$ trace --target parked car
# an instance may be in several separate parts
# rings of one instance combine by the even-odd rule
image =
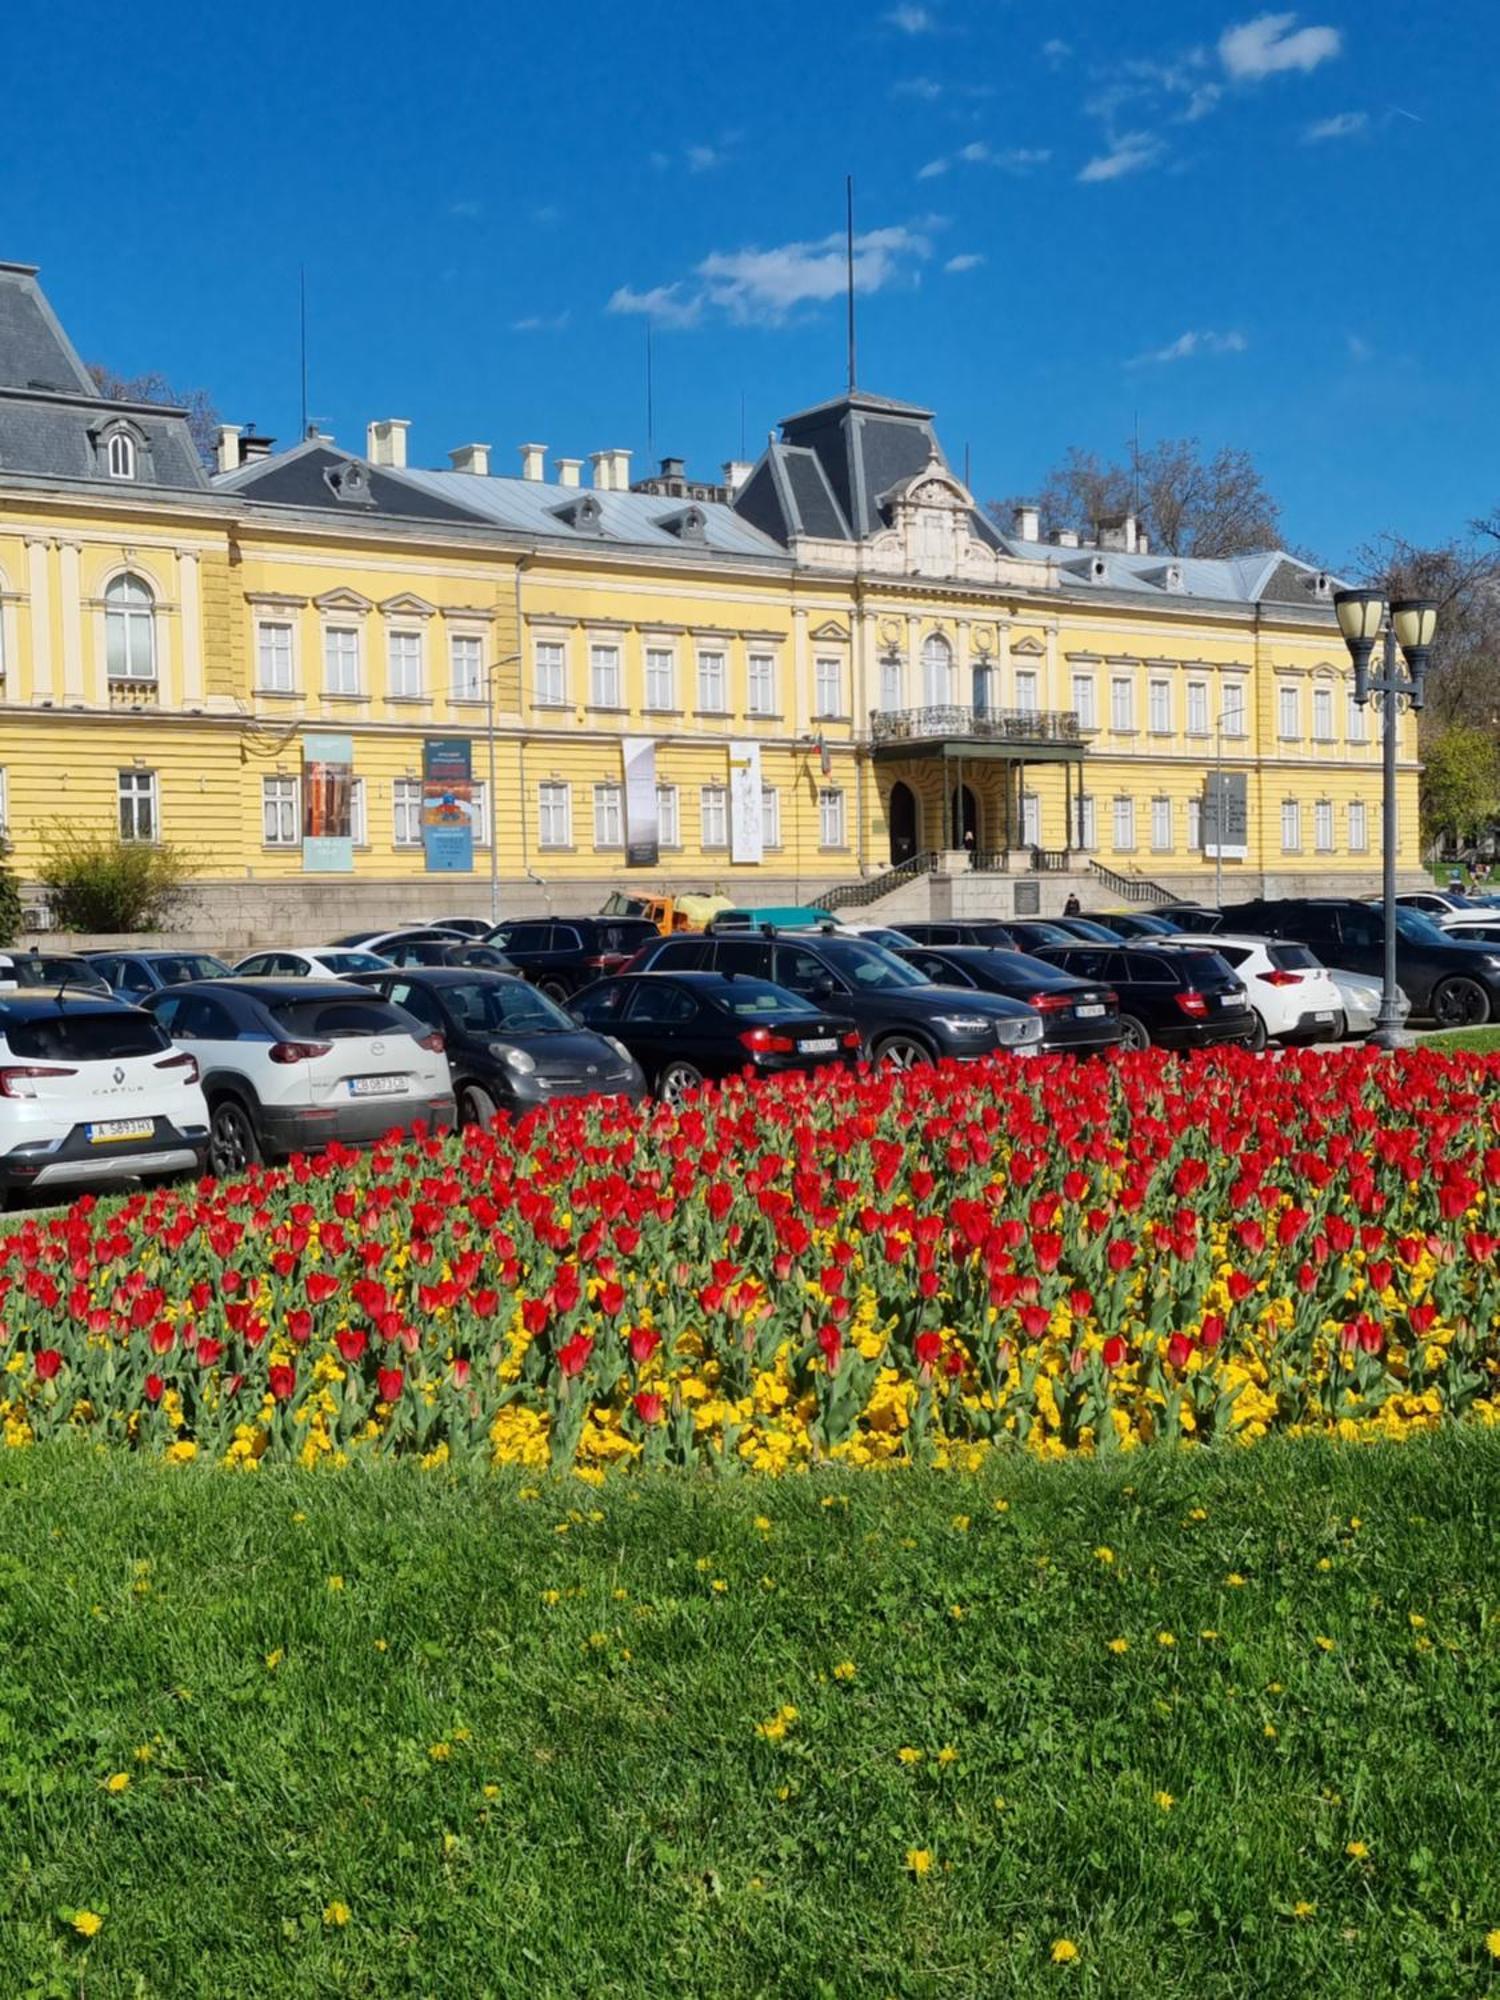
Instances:
[[[1031,955],[1039,947],[1046,944],[1065,944],[1072,941],[1072,934],[1062,926],[1061,922],[1048,919],[1007,919],[1004,926],[1011,940],[1011,947]]]
[[[317,946],[309,948],[279,948],[252,953],[235,966],[232,977],[255,977],[347,979],[361,973],[387,969],[392,962],[383,955],[369,950],[334,946]]]
[[[161,989],[144,1003],[174,1042],[185,1046],[198,1060],[209,1111],[211,1167],[219,1176],[234,1174],[264,1159],[320,1149],[335,1141],[353,1145],[377,1141],[394,1127],[421,1121],[440,1129],[453,1126],[456,1106],[441,1036],[384,1000],[347,983],[309,979],[233,979]]]
[[[1477,909],[1471,913],[1453,914],[1432,918],[1444,934],[1459,941],[1478,942],[1492,945],[1500,942],[1500,911],[1492,909]]]
[[[1127,938],[1167,937],[1175,934],[1177,926],[1167,916],[1150,913],[1119,911],[1095,912],[1090,920],[1119,937]]]
[[[747,1068],[759,1075],[858,1061],[863,1039],[854,1021],[840,1010],[816,1004],[763,979],[706,971],[674,972],[627,973],[601,981],[576,998],[574,1014],[586,1026],[619,1039],[648,1077],[656,1094],[674,1107],[706,1081],[736,1075]]]
[[[1346,1038],[1365,1040],[1377,1027],[1382,995],[1383,980],[1361,973],[1355,973],[1339,968],[1329,968],[1329,975],[1339,993]],[[1411,1001],[1398,986],[1397,995],[1399,1021],[1404,1024],[1411,1011]]]
[[[465,966],[381,971],[362,975],[357,981],[443,1037],[461,1124],[489,1124],[499,1108],[519,1112],[566,1096],[618,1095],[636,1099],[646,1096],[646,1081],[630,1050],[619,1040],[584,1028],[539,991],[516,976]]]
[[[1094,919],[1080,916],[1060,916],[1046,920],[1064,933],[1067,937],[1089,942],[1108,944],[1118,943],[1120,934]]]
[[[1397,976],[1417,1016],[1432,1019],[1439,1027],[1480,1026],[1500,1007],[1500,949],[1481,942],[1468,942],[1444,932],[1422,912],[1397,906]],[[1381,977],[1384,963],[1383,920],[1381,908],[1357,899],[1267,899],[1239,905],[1227,912],[1236,932],[1293,939],[1309,945],[1323,963]]]
[[[1014,947],[1014,927],[1010,922],[991,919],[917,921],[903,928],[913,943],[934,947],[957,946],[972,946],[1010,949]]]
[[[0,996],[0,1196],[31,1188],[103,1184],[137,1177],[203,1170],[209,1144],[209,1115],[194,1057],[176,1051],[157,1021],[107,994],[101,995],[27,991]]]
[[[454,928],[437,925],[412,925],[392,929],[356,932],[334,939],[333,944],[340,948],[358,948],[376,952],[384,956],[385,946],[399,941],[437,939],[452,942],[466,942],[464,933]]]
[[[939,984],[1001,994],[1034,1008],[1043,1022],[1043,1049],[1089,1055],[1118,1045],[1121,1038],[1117,995],[1105,985],[1078,980],[1023,952],[965,945],[942,948],[915,945],[899,954],[926,977]]]
[[[494,918],[461,917],[447,917],[437,920],[434,927],[457,934],[477,942],[486,938],[494,925]]]
[[[769,906],[730,907],[716,911],[705,928],[712,932],[753,930],[768,926],[779,929],[804,929],[840,923],[835,913],[814,905],[781,905]]]
[[[478,969],[513,972],[517,967],[496,944],[457,939],[415,938],[388,941],[382,948],[381,957],[394,966],[407,968],[423,966],[469,966]]]
[[[1118,996],[1122,1046],[1140,1049],[1152,1044],[1173,1050],[1199,1049],[1227,1042],[1244,1043],[1256,1038],[1256,1020],[1243,983],[1215,951],[1192,944],[1158,942],[1154,939],[1127,942],[1118,939],[1111,945],[1079,944],[1044,948],[1037,956],[1077,978],[1109,986]]]
[[[645,918],[593,916],[513,920],[495,927],[487,942],[501,950],[518,972],[552,999],[564,1000],[604,976],[622,969],[638,950],[661,937],[655,925]]]
[[[903,926],[863,921],[841,921],[833,927],[839,935],[856,937],[898,952],[915,941]]]
[[[1475,898],[1466,893],[1455,890],[1442,891],[1434,889],[1397,893],[1395,900],[1398,906],[1414,909],[1437,919],[1455,915],[1475,914],[1479,912],[1480,906]],[[1378,905],[1380,898],[1372,897],[1365,900]]]
[[[651,895],[612,891],[601,907],[600,914],[607,917],[633,917],[648,920],[662,936],[684,931],[701,931],[719,910],[731,908],[730,899],[720,894],[689,891]]]
[[[1173,924],[1178,934],[1208,934],[1217,932],[1224,925],[1225,911],[1207,906],[1175,905],[1165,907],[1159,913]]]
[[[1263,1049],[1270,1041],[1286,1044],[1338,1040],[1344,1031],[1342,1000],[1334,981],[1307,945],[1237,934],[1214,933],[1211,950],[1224,959],[1245,985],[1258,1030],[1250,1046]],[[1200,941],[1189,936],[1186,941],[1196,944]]]
[[[22,951],[0,952],[0,991],[35,990],[66,987],[100,996],[110,995],[110,987],[101,974],[81,955],[45,954]]]
[[[189,950],[146,950],[134,952],[89,952],[81,955],[117,997],[130,1002],[138,1002],[151,992],[177,983],[228,976],[230,967],[212,953]]]
[[[848,1015],[860,1029],[865,1053],[874,1060],[902,1068],[939,1059],[978,1057],[1002,1048],[1035,1052],[1042,1039],[1041,1021],[1029,1007],[1001,996],[934,985],[893,953],[865,941],[817,932],[772,933],[750,937],[721,934],[661,939],[639,952],[630,971],[711,971],[770,982],[833,1014]]]

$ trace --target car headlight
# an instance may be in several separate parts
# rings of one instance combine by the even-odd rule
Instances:
[[[998,1035],[1001,1046],[1014,1047],[1044,1040],[1044,1022],[1035,1015],[1026,1018],[999,1022]]]
[[[989,1033],[994,1025],[991,1017],[983,1015],[950,1014],[933,1017],[938,1025],[954,1035],[968,1035]]]
[[[606,1035],[602,1038],[607,1046],[619,1056],[626,1067],[634,1067],[634,1058],[630,1051],[621,1041],[614,1037]]]
[[[503,1062],[514,1072],[521,1075],[530,1075],[535,1069],[536,1065],[533,1057],[525,1050],[499,1042],[492,1042],[489,1046],[491,1055]]]

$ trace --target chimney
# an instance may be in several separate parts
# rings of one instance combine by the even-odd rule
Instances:
[[[241,451],[240,444],[241,426],[220,423],[217,432],[216,454],[217,470],[221,473],[230,472],[238,468],[241,462]]]
[[[1016,538],[1029,542],[1035,542],[1040,539],[1038,507],[1030,503],[1019,503],[1013,508],[1012,533]]]
[[[612,482],[614,453],[609,450],[601,450],[590,453],[589,458],[592,470],[591,483],[596,490],[609,490]]]
[[[519,448],[522,467],[521,476],[524,480],[532,482],[543,482],[545,478],[545,456],[547,447],[541,443],[523,443]]]
[[[471,443],[451,450],[449,454],[452,471],[480,476],[488,476],[490,468],[489,461],[490,445],[481,443]]]
[[[622,492],[630,491],[630,463],[632,454],[628,449],[615,448],[608,454],[611,462],[610,477],[610,490]]]
[[[1136,538],[1136,553],[1144,556],[1150,553],[1150,546],[1147,532],[1138,527]]]
[[[1069,529],[1061,529],[1055,532],[1054,540],[1057,547],[1075,549],[1080,546],[1080,538],[1076,531]]]
[[[1120,515],[1100,518],[1096,525],[1097,544],[1101,549],[1132,554],[1137,552],[1136,517],[1132,512]]]
[[[239,439],[239,461],[241,465],[268,458],[271,454],[275,441],[273,437],[260,435],[250,425]]]
[[[723,463],[722,469],[723,481],[732,496],[740,490],[748,479],[753,469],[752,462],[732,459]]]
[[[409,420],[398,419],[372,421],[367,427],[367,458],[372,464],[403,469],[407,463],[406,434],[409,428]]]
[[[564,487],[576,488],[580,486],[580,477],[583,460],[578,458],[558,457],[554,462],[558,477],[558,483]]]

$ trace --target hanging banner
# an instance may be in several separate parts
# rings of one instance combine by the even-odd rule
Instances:
[[[626,738],[622,742],[625,820],[625,864],[627,868],[655,868],[659,862],[659,826],[654,739]]]
[[[353,872],[352,808],[353,802],[353,742],[348,735],[310,734],[302,738],[302,849],[304,870],[318,872]]]
[[[1213,772],[1205,775],[1201,822],[1201,842],[1204,855],[1209,858],[1245,860],[1248,854],[1248,815],[1247,778],[1245,772]]]
[[[474,863],[474,821],[476,809],[473,793],[470,741],[466,738],[427,738],[423,743],[422,833],[426,872],[472,872]]]
[[[730,858],[732,863],[760,863],[763,858],[763,804],[761,770],[761,745],[757,742],[734,742],[729,747],[730,784]]]

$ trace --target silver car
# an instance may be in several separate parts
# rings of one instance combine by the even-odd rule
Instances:
[[[1329,974],[1339,991],[1345,1022],[1345,1036],[1349,1039],[1363,1039],[1373,1033],[1378,1021],[1382,990],[1382,981],[1369,975],[1338,969],[1330,969]],[[1404,1025],[1411,1010],[1410,1000],[1398,986],[1397,993],[1399,1020]]]

